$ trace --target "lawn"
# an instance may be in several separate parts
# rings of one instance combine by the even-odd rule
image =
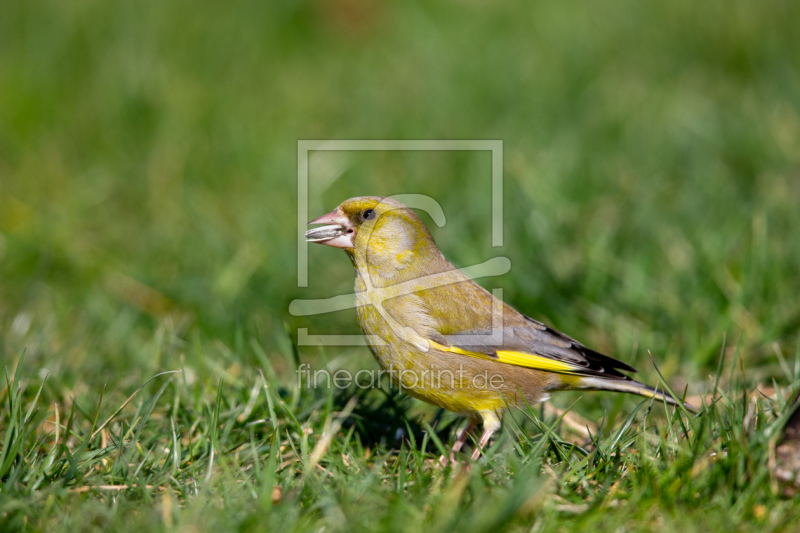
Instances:
[[[800,496],[776,474],[775,447],[800,381],[800,4],[789,1],[707,0],[525,2],[324,0],[270,2],[6,0],[0,4],[0,359],[7,375],[0,383],[0,531],[490,531],[798,531]],[[698,416],[630,396],[596,392],[557,394],[549,405],[509,412],[501,432],[480,460],[441,469],[436,459],[465,421],[400,394],[385,381],[375,389],[309,387],[296,369],[378,369],[365,346],[309,346],[298,343],[300,327],[312,334],[358,335],[354,310],[294,317],[290,302],[352,293],[353,269],[342,252],[318,245],[308,248],[309,287],[297,286],[297,141],[304,139],[490,139],[503,141],[503,247],[492,247],[491,157],[488,152],[312,152],[309,162],[309,217],[319,216],[353,195],[425,194],[440,203],[448,221],[441,228],[421,214],[446,256],[460,268],[505,256],[512,268],[503,276],[478,280],[520,310],[638,368],[638,379],[685,394],[704,409]]]

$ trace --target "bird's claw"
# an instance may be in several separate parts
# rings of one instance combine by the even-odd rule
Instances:
[[[442,454],[439,459],[439,463],[443,469],[449,465],[455,467],[458,463],[453,452],[451,452],[449,458]]]

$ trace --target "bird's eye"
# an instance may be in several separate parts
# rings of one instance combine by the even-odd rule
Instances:
[[[376,214],[375,210],[371,209],[366,209],[368,210],[363,211],[361,215],[362,219],[366,221],[375,219],[376,215]]]

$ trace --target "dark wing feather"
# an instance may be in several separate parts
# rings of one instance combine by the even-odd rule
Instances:
[[[597,376],[613,379],[631,379],[621,372],[636,372],[635,368],[623,362],[590,349],[574,339],[538,321],[523,315],[526,323],[503,327],[502,341],[490,340],[490,331],[465,332],[457,335],[443,336],[436,341],[451,347],[451,351],[478,354],[503,362],[534,368],[548,369],[546,365],[541,364],[541,357],[568,364],[570,369],[562,371],[571,374]],[[530,356],[528,361],[524,355]]]

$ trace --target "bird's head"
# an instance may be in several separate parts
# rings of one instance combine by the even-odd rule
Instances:
[[[372,265],[399,268],[416,258],[430,254],[440,254],[429,231],[413,211],[403,204],[390,198],[380,197],[359,197],[346,200],[333,211],[309,222],[309,224],[325,224],[304,233],[307,241],[345,249],[351,256],[362,257]]]

